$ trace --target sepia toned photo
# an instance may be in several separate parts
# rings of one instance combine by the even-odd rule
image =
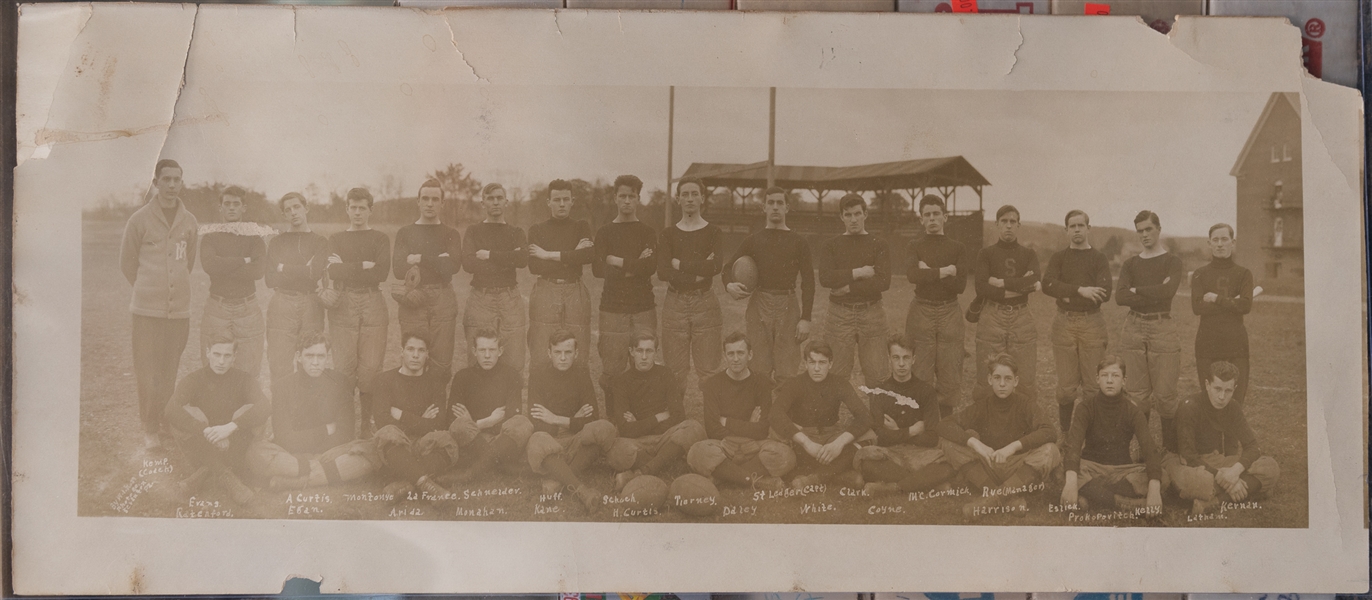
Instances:
[[[22,375],[73,357],[50,386],[20,382],[15,438],[29,460],[39,430],[71,437],[33,476],[62,491],[46,506],[21,493],[18,510],[88,527],[97,549],[121,532],[235,539],[233,554],[262,568],[252,587],[171,578],[169,556],[144,542],[107,575],[151,593],[265,590],[279,571],[324,577],[333,591],[518,591],[630,585],[672,563],[709,590],[842,589],[869,564],[898,586],[990,541],[992,556],[1050,544],[1099,567],[1088,576],[1025,557],[1043,588],[1082,589],[1135,576],[1111,565],[1144,545],[1155,564],[1236,555],[1228,576],[1257,567],[1261,540],[1335,535],[1364,514],[1344,515],[1343,458],[1361,386],[1328,374],[1364,360],[1343,324],[1346,276],[1360,262],[1331,251],[1356,242],[1327,223],[1358,223],[1362,213],[1343,206],[1346,151],[1304,80],[1191,72],[1173,84],[1146,78],[1130,89],[1092,82],[1127,74],[1080,67],[1078,84],[931,83],[898,59],[878,78],[841,50],[819,52],[826,78],[761,78],[661,66],[724,50],[681,46],[688,31],[785,29],[803,49],[838,15],[793,16],[508,11],[314,10],[135,5],[87,15],[65,64],[47,123],[20,152],[18,222],[73,243],[19,238],[16,273],[29,316],[17,336],[49,343],[16,346]],[[1181,19],[1176,31],[1289,42],[1281,21],[1205,24]],[[631,44],[622,29],[664,35],[661,48],[599,64],[602,45]],[[402,573],[376,569],[334,552],[364,544],[409,561]],[[1037,69],[1043,49],[1012,47],[972,69]],[[103,41],[134,21],[160,22],[167,33],[126,49]],[[1136,23],[1106,22],[1140,49],[1182,43]],[[961,17],[897,16],[932,40]],[[1003,577],[943,569],[942,581],[998,590]],[[1211,580],[1197,569],[1149,577],[1148,590]],[[703,575],[712,556],[733,562],[766,555],[744,573]],[[29,279],[44,269],[80,300],[52,299]],[[911,571],[912,544],[946,548],[947,556]],[[1030,30],[1048,22],[990,16],[976,23]],[[811,554],[842,548],[845,556],[808,568]],[[780,55],[751,62],[805,73]],[[888,20],[848,15],[888,35]],[[140,134],[135,115],[162,120],[171,119]],[[336,33],[344,22],[373,35]]]

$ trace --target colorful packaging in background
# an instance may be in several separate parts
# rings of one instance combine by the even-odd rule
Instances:
[[[732,0],[565,0],[566,8],[573,9],[617,9],[630,10],[634,9],[651,10],[729,10],[734,8]]]
[[[736,0],[736,6],[737,10],[758,11],[822,11],[845,12],[894,12],[896,4],[894,0]]]
[[[1286,17],[1302,31],[1305,68],[1313,75],[1327,81],[1353,87],[1358,85],[1358,2],[1351,0],[1324,1],[1306,0],[1210,0],[1210,14],[1214,16],[1275,16]]]
[[[1050,14],[1050,0],[977,0],[978,12],[984,14],[1018,14],[1027,15],[1031,14],[1044,15]],[[896,9],[900,12],[927,13],[937,13],[954,12],[952,5],[953,0],[898,0]]]
[[[1111,16],[1139,16],[1153,28],[1163,33],[1169,33],[1177,15],[1205,15],[1205,0],[1110,0],[1106,1],[1094,0],[1092,4],[1105,4],[1109,6]],[[1052,15],[1086,15],[1086,0],[1052,0]]]
[[[563,8],[563,0],[396,0],[396,6],[416,8],[442,8],[446,7],[469,8]]]

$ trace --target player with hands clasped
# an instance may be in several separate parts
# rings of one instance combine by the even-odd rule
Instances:
[[[925,491],[945,483],[957,473],[947,462],[942,447],[948,443],[941,438],[941,413],[938,395],[933,387],[913,375],[915,356],[911,343],[902,335],[896,333],[887,340],[891,376],[876,389],[868,389],[873,426],[878,443],[861,448],[855,458],[866,483],[865,489],[872,495],[888,493]]]
[[[621,175],[614,181],[616,213],[614,220],[598,229],[594,242],[595,260],[591,263],[594,275],[605,280],[601,296],[598,350],[602,363],[601,388],[605,387],[609,378],[629,368],[629,351],[633,336],[639,333],[655,333],[657,329],[657,313],[651,279],[657,268],[657,234],[651,227],[640,222],[637,216],[643,182],[634,175]]]
[[[683,393],[670,369],[655,362],[658,350],[657,339],[649,332],[634,335],[629,349],[631,368],[610,377],[605,392],[606,411],[618,432],[618,437],[606,458],[609,465],[615,472],[615,492],[619,493],[629,481],[642,474],[659,476],[684,460],[688,449],[706,437],[706,431],[699,421],[686,418],[683,403]]]
[[[337,304],[328,310],[328,331],[332,342],[335,369],[356,382],[359,392],[360,416],[359,437],[366,437],[372,430],[372,382],[383,366],[390,316],[389,309],[378,286],[386,280],[391,262],[391,244],[386,234],[369,227],[374,198],[366,188],[351,188],[346,195],[346,209],[349,220],[349,228],[330,236],[327,272],[339,293]]]
[[[1143,248],[1139,255],[1129,258],[1121,265],[1115,298],[1117,303],[1130,309],[1124,320],[1117,349],[1127,368],[1128,374],[1125,387],[1129,397],[1149,418],[1155,409],[1161,416],[1163,448],[1169,452],[1177,452],[1175,417],[1178,406],[1177,390],[1180,368],[1180,342],[1176,324],[1170,313],[1174,296],[1186,276],[1181,258],[1168,252],[1161,242],[1161,228],[1158,214],[1145,210],[1137,214],[1134,224]]]
[[[499,362],[504,350],[499,333],[492,329],[481,329],[473,333],[473,348],[469,349],[476,363],[455,373],[450,386],[448,406],[454,420],[480,432],[462,447],[458,472],[438,477],[443,484],[472,482],[498,466],[505,471],[514,471],[523,460],[523,451],[534,429],[533,423],[522,411],[523,376],[516,368]]]
[[[1082,506],[1098,510],[1118,507],[1137,508],[1146,507],[1150,514],[1161,514],[1161,489],[1168,483],[1156,444],[1150,433],[1145,413],[1131,402],[1123,390],[1127,374],[1125,362],[1114,355],[1106,355],[1097,366],[1098,395],[1082,401],[1075,414],[1065,444],[1065,482],[1061,497],[1062,504],[1067,507]],[[1137,440],[1141,462],[1135,460],[1130,453],[1131,440]]]
[[[1088,236],[1090,231],[1089,216],[1081,210],[1070,210],[1064,219],[1070,243],[1069,247],[1052,255],[1044,274],[1042,287],[1045,294],[1056,299],[1057,313],[1052,325],[1051,338],[1056,369],[1059,428],[1064,435],[1069,429],[1079,389],[1081,398],[1093,397],[1097,391],[1095,380],[1091,375],[1107,347],[1108,334],[1100,306],[1111,297],[1113,280],[1108,260],[1102,252],[1091,247]]]
[[[795,467],[797,458],[789,444],[770,437],[773,382],[766,375],[752,371],[749,366],[752,354],[746,334],[735,331],[723,340],[725,370],[706,379],[702,385],[704,424],[708,438],[695,443],[687,452],[687,462],[693,471],[721,483],[753,489],[778,490],[784,487],[783,477]]]
[[[805,350],[806,374],[786,380],[777,388],[772,408],[771,423],[774,434],[781,440],[791,442],[798,460],[797,476],[791,480],[792,487],[799,489],[825,483],[834,483],[854,488],[863,487],[861,475],[853,470],[855,455],[859,448],[855,441],[872,439],[869,412],[848,380],[830,376],[834,352],[827,342],[810,341]],[[851,418],[845,427],[840,420],[840,406],[847,407]]]
[[[863,196],[851,192],[842,198],[839,205],[845,232],[824,242],[818,254],[817,262],[820,284],[830,289],[830,302],[824,324],[824,338],[834,349],[835,354],[832,375],[846,381],[850,377],[855,359],[860,362],[867,386],[876,385],[888,377],[888,361],[885,347],[889,332],[882,296],[890,287],[890,261],[887,243],[866,231],[867,206]]]

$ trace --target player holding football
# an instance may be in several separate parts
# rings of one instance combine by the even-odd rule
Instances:
[[[750,370],[752,355],[747,337],[743,332],[734,332],[723,340],[724,371],[705,380],[701,387],[703,396],[705,428],[709,438],[695,443],[687,453],[687,462],[695,472],[722,483],[753,489],[777,490],[785,487],[782,478],[796,466],[796,455],[788,443],[769,438],[773,385],[768,376]]]
[[[392,294],[398,305],[398,324],[402,331],[422,332],[435,344],[429,360],[444,370],[452,371],[458,301],[452,286],[452,276],[461,269],[462,243],[458,231],[440,222],[440,211],[445,196],[440,181],[430,179],[420,185],[417,201],[420,216],[416,222],[402,227],[397,231],[392,256],[391,269],[396,279]]]

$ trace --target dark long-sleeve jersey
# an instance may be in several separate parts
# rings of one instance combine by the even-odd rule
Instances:
[[[205,234],[201,239],[200,258],[202,268],[210,277],[209,294],[229,298],[242,298],[254,293],[256,289],[256,280],[264,277],[267,251],[263,239],[258,236],[217,231]]]
[[[1143,258],[1136,255],[1126,260],[1121,267],[1115,297],[1117,304],[1128,307],[1133,311],[1144,314],[1170,312],[1172,308],[1172,301],[1185,276],[1183,264],[1180,258],[1170,252],[1150,258]]]
[[[788,292],[795,290],[797,275],[800,279],[801,320],[811,320],[815,287],[815,276],[811,253],[808,243],[798,234],[790,230],[764,229],[746,237],[723,271],[723,280],[726,285],[733,282],[732,265],[741,256],[750,256],[758,266],[758,288],[763,291]]]
[[[459,370],[452,378],[449,395],[449,406],[460,404],[466,407],[472,419],[476,421],[489,417],[497,408],[504,407],[506,419],[522,412],[521,408],[523,380],[519,371],[502,363],[498,363],[488,370],[476,365]]]
[[[853,417],[846,431],[856,438],[863,436],[871,429],[870,413],[850,383],[837,377],[827,377],[824,381],[816,382],[806,374],[789,379],[777,388],[772,408],[771,427],[779,435],[788,441],[804,427],[830,427],[838,425],[840,420],[839,406],[846,406]]]
[[[420,254],[418,265],[421,285],[449,285],[452,276],[462,268],[462,247],[461,236],[456,229],[440,224],[416,224],[402,226],[397,232],[392,254],[392,272],[397,279],[403,280],[411,266],[408,261],[409,254]]]
[[[1042,273],[1036,252],[1015,242],[1006,242],[1002,240],[984,248],[978,254],[975,271],[975,288],[979,297],[1001,304],[1012,305],[1025,305]],[[1004,280],[1004,287],[992,286],[988,281],[992,277]]]
[[[267,247],[266,271],[265,278],[267,287],[272,288],[307,293],[316,291],[319,282],[327,266],[328,240],[321,235],[311,232],[288,232],[280,234],[273,238]]]
[[[907,268],[907,276],[910,282],[915,285],[915,297],[932,302],[945,302],[956,299],[966,288],[967,275],[971,265],[964,245],[941,234],[936,235],[926,234],[920,239],[912,240],[909,246],[909,264]],[[957,266],[957,274],[947,277],[941,277],[938,270],[948,266]],[[922,261],[926,266],[920,267]]]
[[[471,287],[478,289],[513,287],[517,284],[516,269],[527,267],[527,249],[525,235],[522,229],[503,223],[482,222],[468,226],[463,247],[462,265],[465,270],[473,274]],[[476,253],[481,250],[490,250],[490,257],[486,260],[478,259]]]
[[[668,227],[663,232],[657,252],[658,260],[657,275],[659,279],[669,284],[671,289],[679,292],[711,289],[714,277],[719,274],[723,263],[722,239],[723,234],[719,227],[708,223],[704,228],[693,231],[683,231],[677,226]],[[680,268],[674,267],[672,263],[673,259],[680,259]]]
[[[560,219],[553,218],[530,227],[528,234],[528,242],[550,252],[560,252],[559,260],[548,260],[530,257],[528,261],[528,268],[534,275],[560,280],[576,280],[582,277],[585,265],[591,263],[595,257],[595,249],[592,247],[576,250],[577,245],[583,240],[593,241],[593,233],[588,222],[568,218]]]
[[[655,305],[651,278],[657,267],[657,256],[640,257],[646,248],[657,252],[657,234],[652,228],[638,221],[608,223],[598,230],[594,242],[595,258],[592,263],[592,270],[594,275],[605,280],[599,307],[601,311],[622,314],[635,314],[653,309]],[[607,256],[616,256],[623,260],[623,267],[612,266],[605,263]]]
[[[330,278],[338,285],[345,289],[374,288],[387,279],[390,269],[391,247],[389,237],[377,230],[368,229],[364,230],[339,232],[330,237],[329,253],[339,255],[343,262],[331,264],[327,267]],[[364,262],[374,263],[371,268],[365,268]]]
[[[377,376],[373,383],[374,422],[378,428],[394,424],[413,440],[433,431],[444,430],[450,424],[452,416],[447,401],[446,387],[449,381],[448,371],[430,364],[421,375],[402,375],[398,369],[386,371]],[[439,407],[436,417],[425,419],[423,415],[431,405]],[[402,413],[397,420],[391,413],[391,408],[398,408]]]
[[[355,419],[353,409],[353,381],[336,371],[326,369],[319,377],[311,377],[303,371],[294,372],[276,380],[272,385],[272,429],[274,442],[291,453],[302,454],[318,454],[354,439]],[[335,424],[334,434],[328,433],[327,424]]]
[[[880,300],[882,293],[889,289],[891,277],[889,253],[887,243],[872,234],[850,235],[844,234],[828,239],[821,245],[817,259],[820,285],[832,289],[848,286],[849,292],[841,296],[830,295],[830,300],[846,303],[873,302]],[[875,274],[872,278],[855,279],[851,270],[865,266],[874,266]]]
[[[1148,427],[1147,416],[1122,393],[1112,398],[1099,393],[1094,397],[1083,400],[1076,408],[1068,434],[1064,454],[1064,468],[1069,471],[1080,471],[1081,460],[1088,460],[1105,465],[1124,465],[1134,463],[1130,450],[1131,440],[1136,439],[1150,479],[1162,479],[1161,458]]]
[[[1251,311],[1253,298],[1254,283],[1252,273],[1247,269],[1237,265],[1229,258],[1214,258],[1211,262],[1197,269],[1193,276],[1191,286],[1191,303],[1194,314],[1201,316],[1196,336],[1195,351],[1197,356],[1224,358],[1245,358],[1249,356],[1249,340],[1243,317]],[[1206,293],[1214,293],[1218,296],[1215,302],[1203,301]]]
[[[587,424],[597,419],[595,412],[585,417],[573,416],[584,406],[589,405],[594,409],[597,405],[597,396],[588,372],[583,368],[572,368],[562,371],[549,364],[532,368],[529,381],[528,404],[532,411],[533,405],[541,405],[556,415],[571,418],[570,424],[564,428],[546,423],[537,419],[532,419],[536,431],[543,431],[556,436],[563,433],[574,434],[578,432]]]
[[[770,425],[773,385],[770,377],[753,371],[744,380],[734,380],[725,370],[708,377],[702,385],[704,425],[710,439],[722,439],[730,436],[762,440],[768,438]],[[753,421],[754,410],[759,412],[758,419]]]
[[[1201,456],[1214,452],[1225,453],[1225,446],[1237,441],[1241,446],[1240,462],[1247,470],[1262,454],[1256,436],[1248,424],[1239,403],[1231,401],[1222,409],[1215,409],[1206,392],[1202,391],[1190,398],[1179,408],[1176,424],[1178,436],[1178,450],[1186,464],[1190,466],[1204,466],[1214,472],[1201,460]]]
[[[1000,449],[1017,440],[1022,444],[1021,451],[1029,451],[1056,440],[1056,435],[1051,425],[1043,419],[1037,408],[1024,395],[1017,391],[1003,399],[996,396],[989,390],[979,394],[971,405],[958,412],[953,418],[942,421],[941,433],[944,437],[956,443],[965,445],[970,438],[975,437],[991,448]]]
[[[199,433],[207,426],[219,426],[235,421],[244,432],[263,424],[271,413],[271,409],[259,386],[256,378],[241,370],[230,368],[224,375],[217,374],[207,366],[189,374],[176,384],[174,392],[164,412],[167,422],[181,431],[189,433]],[[185,410],[186,406],[197,408],[206,416],[207,423],[201,423]],[[233,415],[240,409],[249,405],[253,407],[237,417]]]
[[[879,388],[912,398],[919,407],[914,407],[889,395],[877,393],[869,394],[872,418],[872,427],[877,436],[879,445],[890,446],[901,444],[912,444],[931,447],[937,445],[940,437],[940,410],[935,388],[913,376],[905,382],[899,382],[893,376],[881,384]],[[920,421],[924,421],[924,429],[919,435],[911,436],[908,429]],[[884,417],[890,415],[900,429],[893,430],[886,427]]]
[[[633,367],[609,378],[605,391],[606,411],[611,422],[615,424],[621,437],[634,438],[661,433],[684,420],[683,392],[678,385],[671,370],[661,364],[655,364],[647,371],[640,371]],[[667,418],[660,421],[655,416],[663,412],[668,412]],[[625,418],[625,412],[633,414],[633,422]]]
[[[1091,312],[1099,309],[1101,303],[1081,296],[1078,290],[1082,287],[1103,287],[1106,292],[1106,300],[1110,297],[1113,287],[1113,280],[1108,260],[1102,252],[1093,248],[1083,249],[1067,248],[1052,255],[1042,278],[1043,293],[1057,299],[1056,304],[1059,309],[1077,312]]]

